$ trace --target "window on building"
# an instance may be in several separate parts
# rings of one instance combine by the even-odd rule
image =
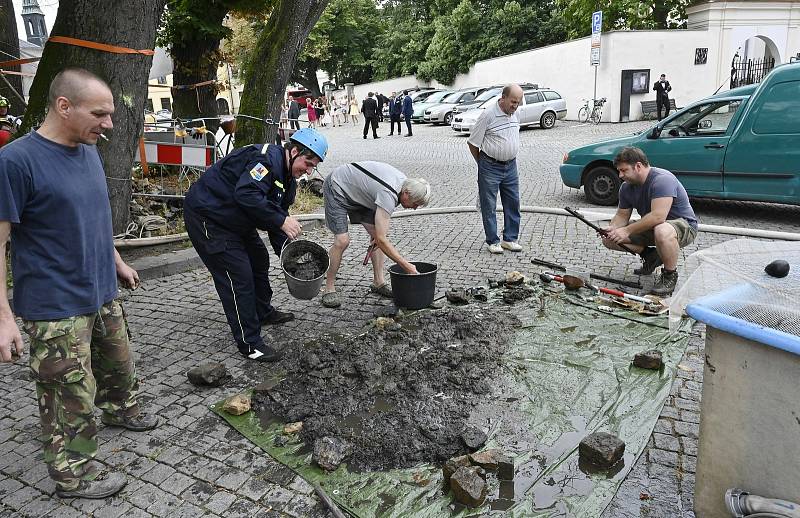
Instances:
[[[161,103],[161,108],[165,110],[171,110],[171,102],[169,97],[165,97],[160,99]]]
[[[154,112],[154,109],[153,100],[149,98],[146,101],[146,110],[150,112]]]
[[[161,76],[157,78],[157,83],[161,85],[165,85],[167,84],[167,80],[166,76]]]

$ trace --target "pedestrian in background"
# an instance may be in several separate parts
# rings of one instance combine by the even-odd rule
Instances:
[[[111,117],[115,109],[111,90],[101,78],[81,68],[67,68],[55,75],[49,88],[47,114],[42,126],[0,149],[0,360],[7,363],[23,353],[23,342],[6,297],[6,245],[10,235],[14,243],[11,254],[14,283],[14,309],[30,339],[30,367],[36,388],[41,423],[44,460],[59,497],[103,499],[117,493],[127,482],[124,475],[94,461],[98,447],[94,407],[102,410],[101,422],[107,426],[122,427],[132,431],[147,431],[159,426],[158,417],[142,413],[137,396],[138,384],[124,309],[118,300],[118,281],[129,289],[138,287],[139,274],[124,262],[114,248],[109,195],[103,165],[95,143],[113,126]]]
[[[665,74],[661,74],[660,79],[654,84],[653,89],[656,93],[657,112],[658,120],[662,120],[662,106],[665,111],[664,117],[668,116],[670,111],[670,104],[669,93],[672,89],[670,83],[666,79]]]
[[[413,103],[412,99],[408,94],[408,90],[403,91],[402,110],[402,115],[405,121],[407,128],[407,132],[405,136],[409,137],[413,136],[412,129]]]
[[[298,101],[292,96],[288,99],[290,99],[287,113],[291,129],[299,130],[300,128],[299,124],[300,108]]]
[[[471,132],[468,142],[469,149],[478,166],[478,182],[479,200],[486,242],[491,253],[499,254],[506,250],[518,252],[523,249],[518,243],[521,216],[520,211],[519,181],[516,160],[519,148],[519,122],[515,112],[522,100],[523,91],[517,84],[511,84],[504,87],[500,99],[484,110],[478,118]],[[498,238],[495,212],[498,189],[502,202],[504,218],[503,239]]]
[[[309,96],[306,101],[307,116],[309,124],[308,127],[316,129],[317,125],[317,112],[316,108],[314,104],[314,100]]]
[[[352,124],[359,124],[359,107],[355,96],[353,96],[350,101],[349,107],[349,111],[351,119]]]
[[[378,121],[378,109],[376,100],[373,92],[369,92],[367,99],[363,100],[361,111],[363,113],[365,120],[363,131],[363,138],[366,139],[370,126],[372,130],[373,139],[381,138],[377,135]]]
[[[393,135],[395,123],[396,123],[398,137],[402,134],[401,126],[402,104],[402,96],[394,92],[389,104],[390,110],[390,131],[389,135]]]

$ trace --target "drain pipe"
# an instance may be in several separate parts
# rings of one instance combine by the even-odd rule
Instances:
[[[800,241],[800,233],[794,233],[747,228],[700,224],[698,228],[698,232],[703,232],[788,241]],[[451,206],[399,211],[394,213],[392,217],[397,218],[479,212],[475,206]],[[188,238],[186,232],[178,235],[135,239],[115,240],[115,248],[129,248],[176,242]],[[561,208],[523,205],[520,212],[572,217],[568,212]],[[589,219],[600,220],[613,218],[612,214],[583,209],[579,211]],[[324,221],[324,214],[317,213],[294,216],[300,221]],[[639,218],[631,217],[632,221]],[[498,213],[503,209],[497,209]]]

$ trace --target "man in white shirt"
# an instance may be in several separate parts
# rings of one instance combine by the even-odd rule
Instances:
[[[478,166],[478,182],[479,198],[484,230],[489,252],[499,254],[506,250],[518,252],[523,249],[518,243],[520,220],[520,208],[519,181],[516,162],[519,146],[519,122],[515,113],[522,100],[523,91],[516,83],[505,86],[498,102],[483,111],[472,130],[468,143],[469,149]],[[504,217],[503,239],[498,238],[495,211],[498,190],[502,201]]]

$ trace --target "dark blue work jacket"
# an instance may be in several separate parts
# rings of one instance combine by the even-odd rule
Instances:
[[[284,148],[273,144],[267,145],[259,144],[238,148],[208,168],[198,181],[193,184],[186,196],[185,206],[226,229],[238,234],[247,234],[255,228],[278,233],[288,214],[288,209],[295,199],[297,184],[287,168]]]

